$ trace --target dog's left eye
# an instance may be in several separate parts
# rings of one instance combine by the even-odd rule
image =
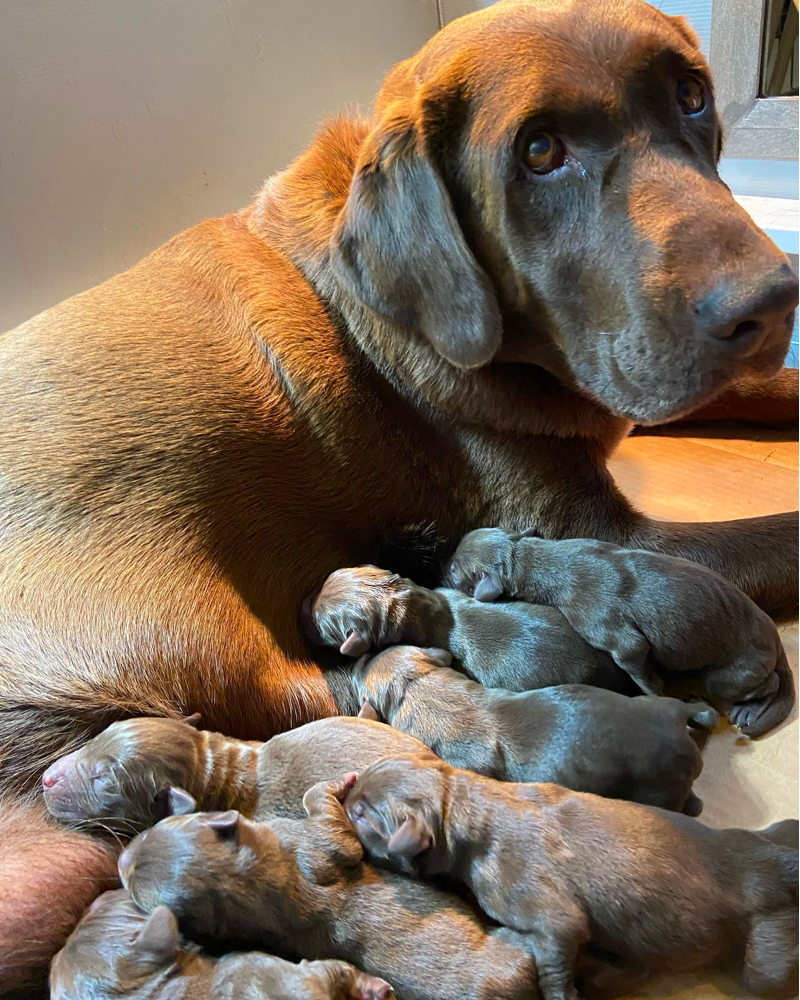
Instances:
[[[547,133],[539,132],[529,135],[524,152],[524,158],[527,165],[534,173],[543,174],[551,172],[564,164],[565,156],[565,149],[561,141]]]
[[[677,86],[677,99],[683,113],[688,116],[699,115],[705,108],[705,88],[702,83],[691,77],[680,79]]]

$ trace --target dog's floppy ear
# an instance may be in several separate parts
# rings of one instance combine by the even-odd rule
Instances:
[[[368,651],[370,647],[370,643],[368,639],[361,636],[356,630],[352,630],[340,646],[340,653],[352,657],[359,657]]]
[[[379,125],[367,138],[359,156],[346,203],[338,221],[331,243],[331,263],[338,278],[353,296],[380,316],[424,335],[440,355],[459,368],[474,368],[489,363],[501,344],[502,320],[493,285],[470,251],[455,214],[449,192],[429,152],[420,115],[413,114],[411,99],[398,99],[387,107]]]
[[[180,944],[178,923],[173,913],[165,906],[161,905],[156,907],[151,913],[135,940],[134,945],[137,952],[162,962],[170,961],[178,954]]]
[[[410,861],[431,847],[433,838],[431,832],[424,821],[418,815],[410,814],[392,835],[387,844],[388,857],[403,861]]]

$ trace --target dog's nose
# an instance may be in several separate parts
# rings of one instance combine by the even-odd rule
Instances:
[[[798,279],[787,263],[756,282],[723,280],[695,306],[699,334],[711,338],[735,354],[755,353],[767,339],[776,334],[786,335],[791,330],[794,320],[794,311],[798,302]]]
[[[62,775],[58,771],[51,767],[44,774],[42,778],[42,785],[46,788],[51,788],[61,779]]]

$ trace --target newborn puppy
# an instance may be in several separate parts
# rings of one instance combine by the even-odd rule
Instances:
[[[704,739],[720,719],[716,712],[703,703],[687,704],[674,699],[646,697],[633,698],[585,685],[566,685],[517,694],[483,687],[448,666],[453,657],[445,651],[395,646],[372,658],[363,657],[353,669],[351,683],[364,708],[418,739],[448,763],[503,781],[557,783],[576,790],[631,800],[698,815],[703,805],[691,789],[702,768],[702,756],[688,725],[697,725],[696,739]]]
[[[234,811],[170,817],[137,837],[120,856],[120,874],[134,901],[147,912],[166,904],[191,936],[217,941],[240,940],[294,954],[300,949],[310,955],[351,960],[371,974],[385,976],[405,1000],[528,1000],[535,995],[535,964],[514,933],[501,928],[487,929],[465,902],[432,887],[386,872],[379,872],[363,862],[363,850],[339,802],[352,785],[355,775],[344,781],[315,785],[305,796],[307,820],[276,819],[268,823],[253,823]]]
[[[246,816],[266,819],[273,816],[303,816],[302,793],[317,781],[335,778],[345,769],[360,770],[381,757],[395,753],[426,752],[421,744],[394,728],[355,718],[326,718],[276,736],[265,743],[250,743],[194,728],[195,717],[185,721],[161,718],[138,718],[112,723],[106,730],[79,749],[58,760],[43,774],[44,801],[52,815],[64,821],[102,821],[102,826],[131,834],[148,827],[170,813],[234,808]],[[188,796],[173,792],[169,803],[169,789],[174,786],[187,790]]]
[[[196,946],[187,945],[180,937],[177,921],[169,909],[159,906],[147,916],[136,907],[126,890],[104,893],[92,905],[52,963],[50,977],[51,1000],[110,1000],[121,997],[145,1000],[217,1000],[247,997],[251,1000],[388,1000],[393,994],[388,982],[360,973],[354,966],[340,961],[290,962],[258,952],[228,955],[218,960],[202,956]]]
[[[300,623],[309,642],[339,649],[341,653],[356,657],[372,649],[404,644],[445,649],[454,655],[464,672],[483,685],[517,692],[566,683],[589,684],[628,694],[639,693],[636,686],[608,655],[591,647],[576,633],[559,610],[518,602],[488,605],[451,589],[428,590],[387,571],[370,566],[337,570],[328,577],[319,593],[304,604]]]
[[[790,997],[796,994],[798,970],[798,849],[781,846],[788,832],[771,828],[762,834],[735,829],[713,830],[681,814],[570,791],[555,785],[507,785],[411,755],[375,763],[362,774],[345,801],[346,811],[368,853],[402,870],[431,875],[445,873],[469,887],[484,912],[505,926],[527,934],[537,963],[540,993],[545,1000],[576,1000],[575,978],[580,952],[590,945],[616,956],[631,973],[682,971],[704,966],[735,970],[746,988],[759,996]]]
[[[728,719],[748,736],[760,736],[785,719],[794,705],[794,681],[774,622],[732,583],[694,562],[642,550],[631,550],[589,539],[548,540],[505,533],[495,528],[473,531],[463,538],[448,569],[449,582],[485,601],[504,595],[558,608],[579,635],[595,648],[608,653],[645,693],[662,694],[664,683],[659,671],[697,671],[705,694],[713,703],[728,710]]]

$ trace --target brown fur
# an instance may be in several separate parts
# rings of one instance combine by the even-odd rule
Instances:
[[[0,912],[7,922],[0,926],[0,980],[3,997],[11,996],[15,987],[28,986],[32,998],[36,984],[44,991],[46,970],[51,957],[63,944],[86,906],[101,892],[117,885],[116,851],[82,833],[64,830],[48,819],[40,802],[4,801],[0,819],[0,853],[3,862],[0,868]],[[41,899],[57,899],[58,905],[45,908],[41,907]],[[39,969],[39,975],[33,983],[29,976],[31,967]]]
[[[146,915],[137,908],[125,890],[105,893],[92,905],[53,962],[50,977],[51,1000],[113,1000],[122,996],[134,1000],[277,1000],[291,997],[306,1000],[388,1000],[393,995],[388,982],[363,974],[349,963],[333,960],[292,963],[277,957],[256,952],[229,954],[217,960],[205,956],[181,938],[174,915],[163,906]]]
[[[443,873],[468,887],[486,913],[503,925],[527,936],[536,962],[542,1000],[578,1000],[575,984],[583,949],[592,945],[616,956],[618,965],[634,974],[709,968],[736,972],[747,990],[761,997],[789,997],[796,995],[798,968],[797,935],[798,852],[796,847],[797,821],[754,832],[736,829],[713,830],[679,813],[566,790],[556,785],[503,783],[412,756],[381,761],[364,771],[345,800],[345,809],[369,855],[397,869],[431,876]]]
[[[695,128],[675,108],[676,74],[691,72],[710,85],[707,66],[682,26],[637,0],[511,1],[453,23],[389,75],[373,121],[333,121],[287,171],[269,180],[252,207],[178,235],[127,272],[30,320],[0,338],[0,539],[0,780],[7,786],[33,785],[46,764],[120,717],[148,713],[176,716],[199,710],[208,726],[254,740],[336,710],[336,700],[296,630],[298,604],[337,566],[384,562],[383,553],[432,524],[442,552],[469,529],[489,523],[513,529],[534,523],[546,536],[585,535],[686,555],[724,572],[770,612],[795,613],[795,519],[785,516],[716,525],[656,524],[632,510],[610,479],[604,461],[634,420],[657,421],[688,412],[745,376],[770,377],[782,363],[796,288],[782,253],[755,227],[715,174],[721,136],[713,106]],[[537,113],[567,132],[586,169],[561,187],[517,182],[516,136]],[[695,319],[725,284],[706,322],[757,315],[763,340],[719,338]],[[608,177],[606,211],[596,211],[600,177]],[[409,574],[420,562],[412,551],[396,569]]]

